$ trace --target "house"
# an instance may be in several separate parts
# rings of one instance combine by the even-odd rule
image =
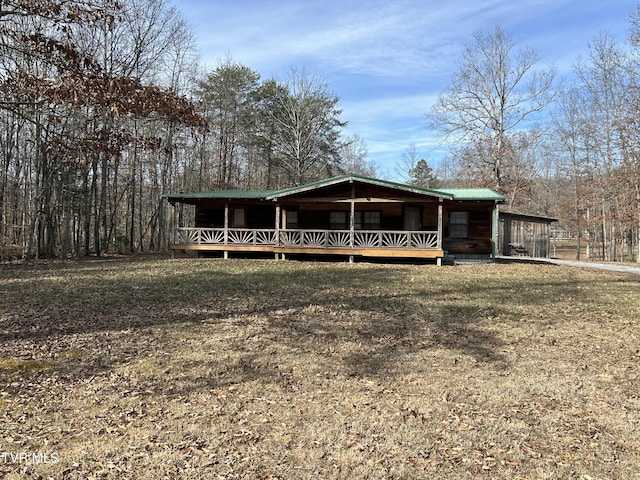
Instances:
[[[277,191],[249,191],[227,190],[165,195],[172,208],[173,224],[169,251],[220,252],[225,258],[232,252],[266,252],[278,258],[296,254],[345,256],[351,261],[357,257],[410,258],[432,259],[439,264],[446,255],[491,259],[495,257],[497,245],[498,205],[504,201],[503,196],[489,189],[430,189],[351,174]],[[193,226],[184,226],[184,220],[188,215]],[[191,208],[190,216],[185,213],[185,207]]]
[[[507,256],[523,256],[539,258],[550,258],[551,236],[551,223],[558,221],[558,218],[501,211],[499,215],[498,238],[499,236],[498,255]]]

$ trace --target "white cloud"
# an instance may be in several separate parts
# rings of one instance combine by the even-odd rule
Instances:
[[[214,2],[210,0],[174,0],[195,28],[204,61],[211,66],[226,55],[268,77],[284,78],[291,67],[303,67],[309,72],[323,75],[332,91],[340,97],[344,120],[350,121],[349,132],[358,134],[367,142],[372,158],[388,163],[411,144],[434,148],[433,134],[427,131],[424,116],[453,73],[463,45],[479,30],[488,31],[499,24],[513,37],[517,45],[535,48],[540,52],[540,67],[554,62],[566,74],[600,28],[614,29],[620,38],[628,26],[628,15],[636,10],[637,0],[606,2],[599,0],[448,0],[368,0],[238,0],[226,2]]]

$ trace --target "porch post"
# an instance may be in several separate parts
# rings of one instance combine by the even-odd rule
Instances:
[[[276,204],[275,215],[275,243],[274,247],[278,247],[280,244],[280,224],[281,212],[281,208],[279,204]],[[276,250],[275,255],[275,260],[279,260],[279,254]]]
[[[175,202],[170,202],[171,207],[170,218],[170,223],[169,246],[169,255],[171,259],[175,259],[175,251],[173,250],[172,245],[175,244],[176,234],[176,211]]]
[[[227,201],[225,202],[224,217],[224,244],[227,245],[228,243],[228,237],[229,217],[229,202]]]
[[[442,249],[443,226],[443,208],[442,199],[440,199],[440,203],[438,205],[438,228],[437,247],[438,249]]]
[[[228,239],[229,217],[229,202],[225,200],[224,221],[224,244],[228,246]],[[224,249],[223,256],[224,259],[228,259],[228,251]]]
[[[498,211],[499,205],[495,201],[494,206],[492,213],[492,242],[491,240],[492,248],[492,259],[495,263],[497,252],[498,242],[499,214],[499,209]]]
[[[355,184],[352,183],[351,190],[351,194],[350,219],[350,244],[351,248],[354,248],[355,232]]]
[[[442,250],[443,242],[442,243],[443,231],[443,199],[440,197],[438,207],[438,222],[437,245],[436,245],[439,250]],[[436,262],[436,266],[442,266],[442,257],[437,257]]]

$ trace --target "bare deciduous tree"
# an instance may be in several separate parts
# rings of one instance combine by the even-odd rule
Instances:
[[[255,96],[258,89],[260,77],[258,73],[243,65],[233,62],[230,58],[226,58],[198,84],[198,96],[203,102],[213,139],[215,143],[209,151],[211,156],[217,160],[215,188],[239,188],[241,182],[243,157],[251,135],[252,124],[255,108]]]
[[[553,98],[553,84],[556,72],[554,67],[537,70],[538,56],[534,50],[527,48],[516,50],[515,43],[504,30],[497,26],[491,33],[477,32],[472,41],[466,44],[456,72],[452,75],[451,84],[439,97],[431,112],[427,116],[430,127],[441,131],[449,143],[467,145],[466,150],[475,151],[476,160],[468,166],[480,176],[491,180],[493,187],[504,192],[508,181],[508,171],[520,157],[518,149],[524,131],[529,127],[528,122],[534,120],[536,114],[549,105]],[[520,138],[516,140],[516,132]]]
[[[154,83],[160,76],[156,64],[166,56],[181,24],[174,11],[169,13],[164,2],[141,0],[118,2],[114,0],[51,0],[35,2],[9,0],[0,4],[0,58],[0,118],[10,124],[23,127],[23,135],[7,137],[1,150],[7,153],[2,162],[3,172],[0,205],[3,232],[21,232],[12,240],[24,247],[26,255],[52,255],[59,251],[80,253],[81,244],[88,255],[90,247],[98,255],[105,248],[116,248],[123,224],[125,196],[136,185],[123,173],[137,170],[124,168],[130,145],[159,148],[148,127],[159,119],[186,125],[198,125],[201,121],[189,100],[180,94],[176,88]],[[4,200],[10,189],[12,196],[24,204],[20,219],[13,215],[10,229],[7,223],[9,208],[15,212],[15,200],[10,208]],[[24,186],[21,192],[5,187],[16,182]],[[24,151],[25,147],[30,150],[26,155],[9,156],[9,152]],[[140,130],[138,121],[145,121],[145,128]],[[9,171],[18,175],[9,179]],[[139,234],[145,228],[140,221]],[[16,123],[16,119],[23,119],[25,123]]]
[[[367,147],[365,141],[358,135],[352,135],[345,140],[341,149],[341,164],[345,171],[366,176],[373,177],[377,177],[377,169],[375,164],[367,160]]]
[[[305,71],[293,70],[284,85],[285,89],[276,89],[274,101],[276,108],[269,113],[275,126],[274,135],[271,140],[275,148],[280,166],[289,178],[290,184],[297,185],[326,176],[340,165],[341,129],[347,124],[340,119],[341,111],[338,107],[338,98],[330,93],[326,82],[318,76],[310,76]]]

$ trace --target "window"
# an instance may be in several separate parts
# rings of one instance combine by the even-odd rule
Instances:
[[[348,217],[346,211],[330,211],[330,229],[337,230],[343,230],[348,229]]]
[[[362,230],[381,230],[381,211],[355,211],[355,229]]]
[[[286,213],[286,228],[289,229],[297,229],[298,227],[298,211],[294,210],[287,210]]]
[[[232,223],[231,227],[244,227],[246,226],[245,219],[245,209],[243,208],[233,208],[232,211],[232,218],[231,216]]]
[[[450,212],[449,233],[450,237],[459,238],[466,238],[468,235],[468,212],[455,211],[457,212]]]

